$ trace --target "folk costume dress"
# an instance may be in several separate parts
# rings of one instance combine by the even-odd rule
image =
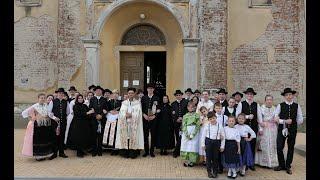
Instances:
[[[46,104],[42,104],[36,103],[21,113],[24,118],[31,117],[31,119],[28,124],[27,127],[24,139],[24,142],[22,150],[22,155],[29,157],[34,157],[37,159],[49,157],[53,154],[53,141],[54,137],[53,130],[51,124],[51,120],[48,115],[48,109]]]
[[[241,138],[240,135],[239,131],[234,127],[232,128],[228,126],[224,128],[225,132],[225,145],[224,150],[222,156],[222,165],[226,168],[237,168],[241,167],[242,163],[241,161],[242,161],[241,155],[237,153],[238,149],[237,143],[240,143]]]
[[[275,106],[269,107],[265,106],[267,105],[262,105],[261,108],[262,117],[262,121],[265,125],[266,126],[262,128],[263,130],[263,135],[258,135],[258,142],[259,148],[258,146],[258,151],[256,152],[255,163],[266,167],[274,167],[278,166],[277,148],[277,144],[276,139],[277,139],[278,127],[277,123],[273,121],[273,120],[275,116],[275,110],[276,110]]]
[[[142,122],[142,113],[141,104],[139,100],[133,99],[131,102],[128,98],[128,100],[123,101],[119,112],[118,122],[118,126],[116,136],[116,141],[115,148],[118,149],[125,149],[140,150],[144,149],[143,123]],[[132,118],[126,118],[126,113],[132,113]]]
[[[114,149],[115,147],[115,143],[117,128],[117,124],[119,113],[119,112],[121,105],[121,101],[113,99],[110,99],[107,104],[108,104],[109,113],[106,116],[107,121],[106,122],[104,134],[103,139],[103,146],[104,144],[106,148],[110,149]],[[114,111],[115,113],[116,114],[112,114],[111,111]]]
[[[76,103],[73,107],[73,119],[70,125],[69,135],[68,137],[68,141],[72,148],[72,149],[83,150],[88,149],[91,145],[92,139],[91,135],[92,135],[90,127],[90,115],[85,114],[89,111],[89,109],[86,104],[80,103]]]
[[[207,123],[209,122],[207,117],[200,115],[200,122],[202,122],[201,126],[200,124],[199,138],[199,142],[201,142],[201,139],[203,135],[204,129]],[[199,152],[200,158],[199,160],[200,162],[204,161],[206,155],[205,151],[202,147],[201,143],[199,143]]]
[[[186,160],[192,163],[196,163],[198,162],[199,154],[199,140],[200,122],[200,118],[199,114],[195,113],[191,113],[189,112],[183,116],[182,127],[181,149],[181,150],[180,154],[182,158],[182,159]]]
[[[248,134],[252,134],[251,135],[252,138],[256,138],[256,134],[255,133],[248,125],[244,124],[240,125],[241,124],[238,124],[234,126],[239,132],[241,137],[240,146],[241,150],[242,166],[245,165],[249,167],[254,165],[253,152],[251,148],[251,146],[250,141],[246,141],[245,138],[248,138]]]
[[[157,132],[156,147],[160,149],[166,149],[164,150],[172,149],[175,147],[174,130],[174,126],[172,116],[172,107],[168,104],[170,103],[164,103],[166,104],[161,104],[160,108],[160,112],[158,116],[158,119],[156,127],[157,127]]]

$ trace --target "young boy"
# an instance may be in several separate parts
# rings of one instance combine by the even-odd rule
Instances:
[[[193,167],[194,164],[197,163],[199,156],[199,140],[200,120],[200,115],[196,113],[195,112],[195,106],[193,102],[189,102],[187,107],[188,111],[188,113],[183,116],[182,127],[181,149],[181,158],[185,160],[184,165],[185,167],[190,166],[188,167]]]
[[[208,118],[209,123],[208,123],[204,125],[204,130],[201,139],[201,145],[204,150],[205,148],[206,154],[206,163],[208,175],[209,178],[217,178],[218,166],[219,152],[223,152],[225,143],[224,134],[224,128],[220,125],[217,122],[217,118],[213,112],[209,112],[207,116]]]
[[[303,117],[300,105],[292,101],[296,92],[290,88],[285,88],[281,95],[285,97],[285,101],[278,105],[276,109],[275,114],[276,119],[275,120],[279,122],[277,138],[277,151],[279,166],[274,169],[275,171],[286,170],[287,174],[292,174],[291,165],[293,158],[295,141],[297,133],[297,125],[303,124]],[[283,151],[286,139],[287,139],[288,149],[286,161],[285,162]],[[285,133],[288,132],[288,134]]]
[[[228,125],[227,124],[228,116],[224,115],[222,111],[223,109],[223,107],[221,103],[218,102],[214,104],[214,111],[216,112],[217,122],[224,127]]]

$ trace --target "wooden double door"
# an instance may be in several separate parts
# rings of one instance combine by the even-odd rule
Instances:
[[[133,87],[137,89],[144,89],[144,52],[121,52],[120,55],[120,94],[122,95],[127,93],[127,88],[129,87]]]

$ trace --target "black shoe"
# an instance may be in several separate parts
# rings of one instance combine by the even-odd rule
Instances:
[[[217,176],[218,176],[216,172],[212,174],[213,176],[213,178],[217,178]]]
[[[286,169],[280,166],[278,166],[274,168],[274,171],[277,171],[286,170]]]
[[[59,152],[59,157],[66,158],[68,158],[68,156],[63,153],[61,155]]]
[[[256,170],[254,166],[249,167],[250,170],[255,171]]]
[[[189,163],[188,165],[189,167],[193,167],[195,165],[193,163]]]
[[[167,153],[166,149],[163,153],[163,155],[168,155],[168,151]]]
[[[204,166],[206,166],[206,162],[204,160],[202,164]]]
[[[82,158],[85,156],[82,154],[77,154],[77,157]]]
[[[183,163],[184,167],[188,167],[188,163],[185,162]]]
[[[208,178],[214,178],[213,174],[210,172],[208,172]]]
[[[176,158],[179,156],[177,153],[173,153],[173,157]]]
[[[218,172],[220,174],[224,173],[223,172],[223,169],[219,169]]]
[[[231,177],[231,178],[236,179],[237,178],[237,174],[236,172],[234,177],[234,173]]]
[[[246,175],[244,174],[240,172],[239,171],[239,175],[243,177],[244,176]]]
[[[97,154],[98,156],[102,156],[102,152],[98,152]]]
[[[97,152],[92,152],[92,157],[95,157],[97,154]]]
[[[52,160],[56,158],[57,158],[57,154],[54,154],[47,159]]]
[[[290,174],[291,176],[292,172],[291,168],[287,168],[286,170],[287,174]]]
[[[151,157],[155,157],[155,155],[153,152],[151,153],[150,154]]]
[[[38,158],[40,159],[36,159],[36,161],[44,161],[46,159],[44,158]]]
[[[143,155],[143,157],[146,157],[150,154],[145,152]]]

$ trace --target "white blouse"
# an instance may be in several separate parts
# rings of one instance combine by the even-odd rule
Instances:
[[[210,100],[209,100],[206,102],[203,100],[199,102],[197,108],[196,113],[199,113],[200,115],[200,109],[203,105],[204,106],[209,110],[207,111],[213,111],[213,107],[214,105],[212,101]]]
[[[239,131],[241,137],[248,137],[248,134],[249,132],[252,138],[256,138],[256,134],[248,125],[244,124],[243,125],[237,124],[236,126],[235,124],[235,128]]]
[[[217,122],[221,125],[223,125],[223,127],[227,126],[228,121],[228,117],[227,116],[222,114],[222,112],[220,115],[216,113],[215,115],[217,116]]]
[[[228,126],[224,128],[225,132],[225,139],[228,140],[237,140],[235,141],[240,142],[241,139],[240,134],[238,130],[239,129],[233,128],[231,128]]]

